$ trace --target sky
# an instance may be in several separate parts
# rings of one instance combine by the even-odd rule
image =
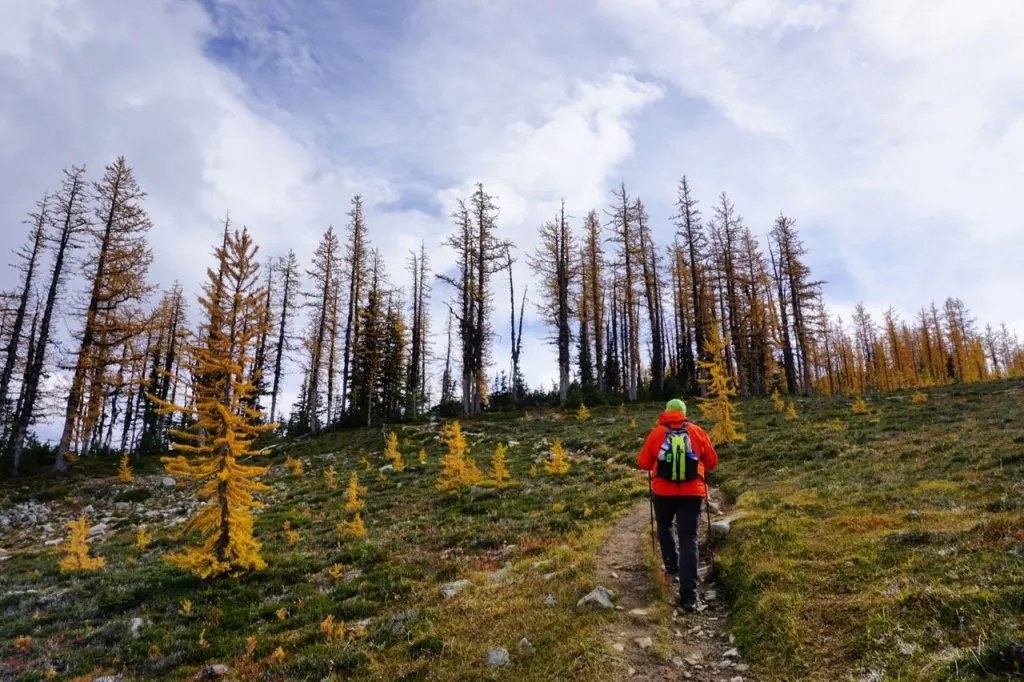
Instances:
[[[604,210],[620,181],[647,205],[656,240],[671,241],[676,184],[686,174],[707,217],[719,193],[727,192],[754,234],[764,235],[780,212],[795,218],[831,310],[846,317],[858,301],[878,316],[891,304],[906,318],[931,301],[959,295],[981,324],[1004,322],[1024,333],[1023,228],[1017,198],[1024,143],[1024,7],[1018,0],[598,0],[391,0],[384,2],[301,0],[0,0],[0,233],[11,250],[24,239],[23,219],[40,196],[59,187],[61,168],[85,162],[94,178],[120,153],[134,166],[153,222],[151,280],[166,288],[178,279],[193,291],[202,278],[225,212],[252,232],[266,256],[293,250],[305,264],[327,225],[343,228],[353,193],[365,197],[369,230],[396,285],[406,285],[405,260],[422,239],[437,270],[451,267],[454,255],[442,246],[454,201],[482,181],[500,204],[499,233],[519,246],[516,279],[535,291],[524,256],[535,248],[537,226],[553,217],[562,198],[578,225],[592,208]],[[527,381],[547,386],[557,374],[540,316],[530,309],[523,351]],[[507,365],[507,291],[496,289],[496,372]],[[435,351],[443,354],[445,284],[434,284]],[[14,270],[1,268],[0,289],[14,286]]]

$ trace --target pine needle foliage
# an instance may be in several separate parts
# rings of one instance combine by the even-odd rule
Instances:
[[[704,351],[709,360],[700,360],[697,364],[708,373],[708,378],[702,378],[700,382],[708,385],[709,398],[699,398],[702,414],[716,422],[710,433],[712,440],[722,444],[745,441],[746,437],[738,431],[744,425],[735,419],[738,407],[729,399],[737,395],[737,390],[733,386],[724,361],[724,351],[728,341],[721,338],[716,328],[712,328],[711,338],[705,340]]]
[[[261,434],[277,427],[263,422],[263,416],[254,399],[259,372],[253,369],[255,349],[266,324],[265,293],[259,286],[259,265],[256,259],[257,249],[246,229],[225,235],[222,246],[216,249],[218,270],[208,269],[208,280],[199,299],[205,318],[199,330],[186,349],[191,377],[189,387],[194,401],[191,406],[175,405],[150,395],[164,413],[183,412],[192,423],[189,428],[171,430],[174,451],[184,454],[161,458],[167,472],[174,477],[196,481],[202,503],[197,514],[186,524],[184,532],[205,535],[203,543],[167,557],[171,562],[203,579],[227,573],[235,577],[248,570],[262,570],[266,565],[260,554],[261,544],[254,538],[251,510],[262,506],[252,495],[269,487],[255,480],[270,467],[241,464],[238,460],[260,454],[251,444]]]
[[[561,475],[568,473],[570,465],[567,459],[567,454],[560,440],[556,440],[551,449],[551,460],[545,464],[545,471],[550,474]]]
[[[130,482],[134,480],[133,472],[130,463],[128,452],[124,452],[121,456],[119,464],[118,480],[122,482]]]
[[[78,519],[67,523],[70,533],[67,543],[64,547],[65,557],[60,561],[59,566],[62,573],[81,571],[89,571],[96,570],[105,566],[106,562],[103,557],[95,557],[89,556],[88,540],[89,528],[87,518],[84,514]]]
[[[507,469],[506,462],[506,455],[507,449],[506,445],[502,443],[498,443],[491,461],[492,469],[492,479],[495,485],[499,487],[503,487],[511,477],[511,472]]]

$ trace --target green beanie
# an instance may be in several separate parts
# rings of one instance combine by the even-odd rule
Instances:
[[[666,411],[676,411],[681,412],[685,417],[686,413],[686,406],[685,402],[680,399],[672,399],[667,403],[666,407]]]

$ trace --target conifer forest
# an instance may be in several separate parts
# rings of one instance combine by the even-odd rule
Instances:
[[[828,311],[828,283],[815,278],[794,217],[780,214],[770,226],[748,226],[726,192],[702,204],[685,175],[678,183],[674,215],[652,217],[624,183],[609,190],[608,202],[579,219],[560,211],[538,227],[539,247],[524,254],[502,235],[498,199],[481,184],[454,205],[448,239],[409,252],[406,272],[387,273],[359,196],[352,196],[342,229],[326,228],[313,254],[263,254],[243,226],[225,217],[219,241],[207,245],[210,277],[195,300],[184,295],[181,282],[153,282],[148,234],[157,229],[146,212],[146,195],[127,160],[119,156],[98,174],[73,165],[57,176],[53,190],[27,208],[23,242],[13,255],[20,281],[2,295],[0,417],[3,465],[10,474],[21,470],[26,450],[47,449],[34,432],[37,424],[50,421],[59,427],[51,467],[62,472],[73,458],[127,452],[133,459],[162,456],[178,434],[198,420],[209,363],[227,363],[235,387],[231,411],[292,437],[331,428],[413,421],[433,415],[469,417],[510,407],[619,403],[708,394],[710,358],[717,352],[737,396],[853,395],[917,387],[979,382],[1024,374],[1024,347],[1015,332],[997,321],[977,321],[960,298],[924,302],[913,315],[889,308],[877,318],[860,305],[847,320]],[[559,372],[554,386],[528,386],[520,367],[524,316],[536,312],[549,332],[545,341]],[[430,255],[448,249],[458,264],[450,272],[432,272]],[[496,318],[494,302],[498,283],[508,296],[508,320]],[[534,289],[512,277],[517,258],[527,262]],[[492,340],[497,332],[511,340],[509,357],[498,357]],[[437,320],[430,315],[434,298],[445,303],[448,314]],[[283,404],[282,387],[297,386],[297,401]]]

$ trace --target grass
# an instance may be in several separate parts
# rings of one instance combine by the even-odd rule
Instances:
[[[255,525],[269,567],[254,575],[200,582],[161,559],[178,544],[171,529],[151,526],[155,541],[142,552],[133,547],[138,508],[159,503],[163,491],[113,484],[117,460],[82,461],[70,479],[41,478],[0,484],[0,507],[31,499],[74,511],[100,497],[128,509],[112,535],[92,546],[108,563],[102,571],[73,576],[59,574],[56,554],[26,540],[4,545],[17,550],[0,567],[0,678],[43,679],[51,666],[61,680],[123,671],[128,679],[189,679],[207,663],[227,663],[239,679],[523,680],[606,679],[612,675],[597,631],[611,613],[575,613],[574,603],[594,585],[595,553],[615,517],[646,491],[646,481],[630,470],[659,405],[625,408],[592,408],[591,420],[577,423],[573,410],[533,410],[522,415],[498,414],[462,422],[474,457],[485,474],[496,442],[514,442],[506,454],[512,485],[448,495],[437,492],[440,424],[396,427],[407,469],[379,477],[385,441],[380,429],[330,433],[274,449],[265,508]],[[748,441],[720,448],[722,464],[712,476],[743,513],[717,554],[716,572],[733,607],[732,631],[759,680],[845,680],[880,674],[899,680],[1015,679],[1024,651],[1024,381],[927,389],[928,402],[913,403],[911,391],[868,398],[871,414],[853,415],[849,398],[796,400],[797,421],[787,421],[765,400],[740,403]],[[365,487],[367,540],[343,540],[334,529],[345,517],[343,491],[353,470]],[[544,474],[543,459],[557,437],[571,454],[572,469],[565,477]],[[512,670],[487,669],[483,653],[494,646],[511,651]],[[344,639],[324,637],[319,625],[329,614],[353,631]],[[438,585],[466,577],[474,585],[450,600],[442,598]],[[282,466],[287,455],[304,461],[305,474],[295,477]],[[338,491],[327,490],[322,471],[334,465]],[[535,647],[531,654],[517,652],[516,642],[525,635]],[[136,639],[128,630],[134,617],[148,620]],[[284,522],[299,534],[289,547]],[[427,465],[417,463],[421,446],[429,453]],[[285,659],[270,658],[279,646]]]

